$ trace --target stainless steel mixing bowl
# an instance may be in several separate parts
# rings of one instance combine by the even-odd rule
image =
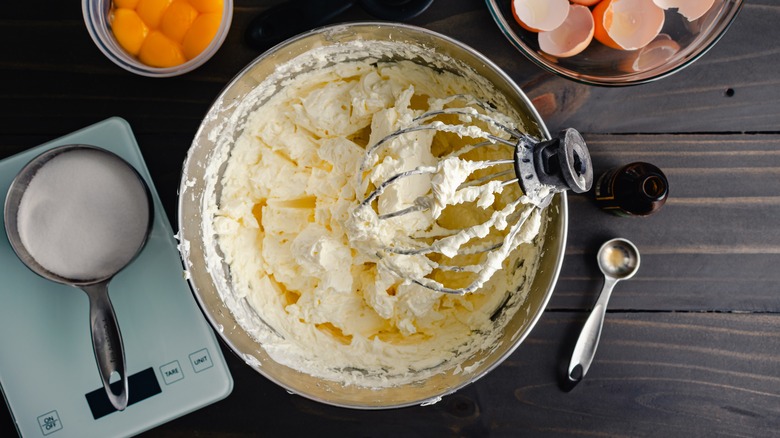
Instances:
[[[207,261],[206,253],[215,251],[213,236],[205,236],[202,223],[212,220],[204,209],[207,186],[206,166],[216,160],[220,166],[227,157],[226,151],[240,136],[247,113],[263,102],[261,98],[256,105],[242,105],[250,93],[262,82],[274,74],[278,66],[316,47],[335,45],[354,40],[375,41],[399,41],[423,48],[427,56],[448,60],[447,68],[455,72],[474,71],[486,79],[516,112],[530,134],[549,139],[549,134],[535,109],[517,85],[492,62],[472,49],[448,37],[423,29],[405,25],[369,22],[328,27],[300,35],[268,51],[245,68],[226,87],[210,109],[195,137],[184,164],[179,203],[180,248],[191,286],[207,318],[225,342],[240,357],[261,374],[291,392],[323,403],[350,408],[374,409],[406,406],[433,402],[480,378],[497,366],[515,350],[527,336],[542,314],[555,286],[564,254],[567,226],[567,207],[565,194],[557,195],[549,209],[544,248],[531,289],[522,305],[505,327],[498,348],[482,351],[461,364],[462,371],[449,370],[419,382],[387,388],[375,389],[355,385],[347,386],[305,374],[273,361],[257,341],[241,327],[221,297],[219,287],[229,287],[228,265]],[[416,56],[415,62],[427,62]]]

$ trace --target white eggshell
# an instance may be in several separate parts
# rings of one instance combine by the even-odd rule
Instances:
[[[571,5],[566,20],[557,28],[550,31],[540,32],[538,37],[540,48],[544,52],[557,57],[569,57],[580,53],[589,45],[593,38],[595,26],[592,14],[587,7],[580,5]]]
[[[713,5],[715,0],[653,0],[656,5],[665,10],[672,8],[676,8],[679,13],[685,17],[689,21],[693,21],[703,16]]]
[[[665,19],[664,10],[657,6],[653,0],[613,0],[610,6],[612,15],[611,26],[605,29],[610,37],[625,50],[634,50],[642,48],[648,44],[661,32]]]
[[[519,20],[529,27],[538,31],[548,31],[556,28],[562,24],[566,18],[569,10],[569,0],[512,0],[512,6],[513,10]]]

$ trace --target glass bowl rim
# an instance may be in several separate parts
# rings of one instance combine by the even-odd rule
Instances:
[[[669,76],[687,67],[706,53],[723,37],[732,24],[744,4],[744,0],[726,0],[734,5],[728,10],[726,18],[703,42],[690,56],[670,68],[666,63],[635,75],[651,72],[651,74],[634,78],[623,76],[611,77],[579,74],[574,70],[559,67],[552,63],[526,44],[511,28],[507,20],[500,10],[497,0],[484,0],[492,17],[501,32],[510,43],[527,58],[544,70],[559,76],[582,84],[609,87],[619,87],[637,85],[652,82]]]

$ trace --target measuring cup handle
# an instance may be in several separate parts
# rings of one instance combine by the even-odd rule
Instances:
[[[128,404],[128,381],[123,344],[121,335],[114,310],[108,295],[107,282],[81,287],[89,295],[90,305],[90,321],[93,347],[97,364],[108,399],[117,410],[124,410]],[[119,378],[118,385],[110,385],[111,378],[115,373]],[[116,393],[113,388],[117,388]]]

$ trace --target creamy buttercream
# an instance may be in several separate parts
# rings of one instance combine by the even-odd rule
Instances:
[[[407,383],[447,370],[463,371],[461,364],[477,352],[494,347],[504,324],[519,308],[532,280],[541,241],[536,237],[544,224],[542,210],[525,205],[518,186],[504,187],[497,183],[458,189],[473,170],[467,161],[432,149],[437,130],[408,133],[400,145],[383,149],[361,173],[366,150],[423,112],[447,104],[449,96],[457,94],[486,96],[486,83],[408,61],[381,60],[388,53],[412,50],[401,43],[355,43],[338,62],[330,57],[329,48],[314,49],[292,64],[279,67],[287,74],[301,65],[321,64],[319,68],[303,68],[281,84],[259,85],[252,108],[242,123],[243,135],[230,146],[225,168],[209,168],[210,175],[219,175],[203,208],[210,212],[205,235],[217,235],[209,265],[215,270],[222,260],[229,268],[229,283],[219,290],[237,320],[276,361],[312,375],[349,384],[377,387]],[[507,230],[496,237],[509,242],[502,252],[479,262],[492,270],[475,292],[462,296],[443,294],[399,278],[398,273],[384,267],[374,251],[390,238],[408,239],[413,231],[436,232],[470,226],[472,222],[482,224],[467,232],[491,237],[492,229]],[[425,255],[392,255],[401,259],[392,265],[417,278],[433,275],[442,282],[455,273],[435,273],[438,263]],[[433,172],[408,177],[386,189],[371,208],[358,207],[368,188],[360,182],[366,174],[370,184],[376,184],[405,169],[427,168]],[[437,193],[433,207],[381,221],[377,216],[408,207],[433,187]],[[440,252],[454,256],[462,244],[457,236],[442,239]],[[461,136],[482,136],[468,127],[444,141],[456,144]],[[478,158],[491,159],[498,146],[475,152]],[[416,56],[424,64],[424,51]],[[459,118],[461,126],[470,120]]]

